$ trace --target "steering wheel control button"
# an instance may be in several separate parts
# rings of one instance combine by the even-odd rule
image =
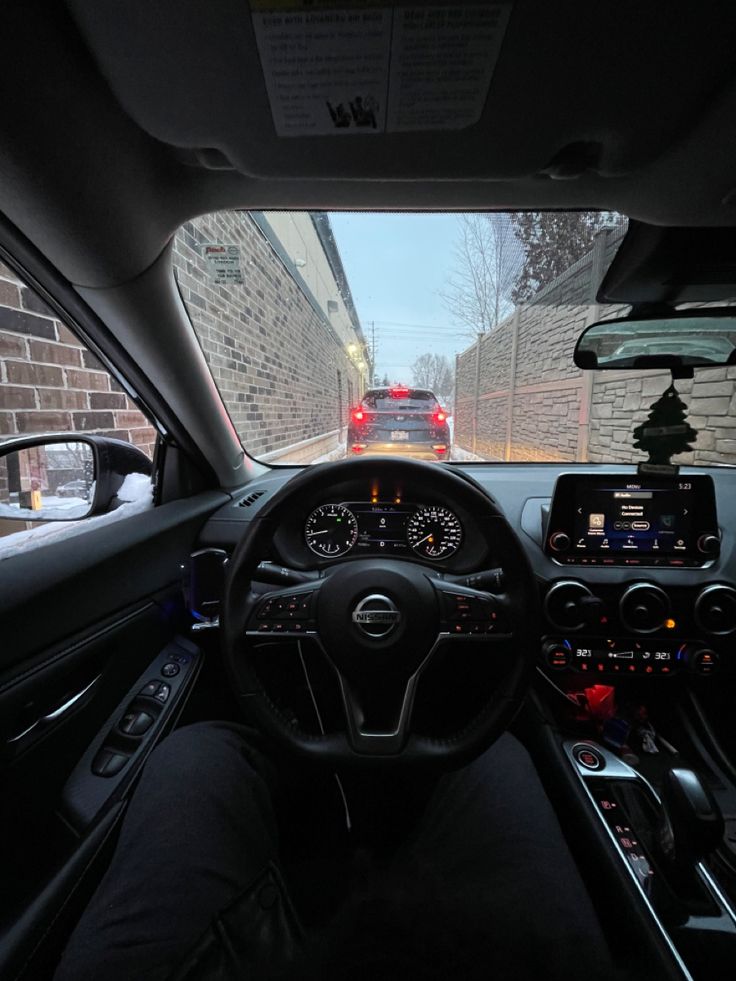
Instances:
[[[579,766],[590,772],[600,772],[605,768],[606,764],[604,757],[593,747],[587,744],[579,744],[573,747],[572,752],[574,758]]]
[[[372,639],[382,639],[390,634],[398,625],[401,620],[401,613],[390,598],[380,593],[375,593],[367,596],[358,602],[353,611],[351,617],[352,621],[363,634]]]
[[[508,623],[497,599],[491,595],[487,597],[451,592],[443,592],[444,614],[448,632],[454,635],[470,634],[474,635],[503,633],[508,631]]]
[[[259,621],[276,620],[305,620],[309,618],[310,613],[312,592],[299,594],[283,595],[267,598],[259,608],[256,615]]]
[[[161,673],[163,676],[168,678],[176,676],[181,670],[179,664],[172,662],[166,662],[161,669]]]
[[[154,696],[159,702],[164,703],[166,702],[170,694],[171,689],[169,684],[165,683],[161,683],[159,688],[155,696]]]
[[[139,693],[141,696],[150,697],[154,697],[162,684],[157,680],[151,680],[143,687]]]

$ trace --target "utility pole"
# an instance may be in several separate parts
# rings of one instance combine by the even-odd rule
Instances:
[[[472,423],[472,440],[471,442],[473,454],[477,449],[479,399],[480,389],[481,363],[481,345],[484,334],[481,332],[477,333],[474,395],[474,401]]]
[[[375,386],[376,382],[376,349],[375,326],[375,321],[372,321],[371,363],[371,386]]]

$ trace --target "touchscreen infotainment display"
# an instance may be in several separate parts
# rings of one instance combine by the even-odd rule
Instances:
[[[701,474],[651,478],[634,475],[565,474],[558,478],[551,509],[545,548],[557,561],[576,564],[633,564],[702,565],[716,553],[718,532],[713,485],[710,476]]]
[[[602,486],[592,486],[587,482],[581,482],[575,489],[573,548],[578,551],[669,553],[686,552],[692,547],[692,525],[694,509],[692,481],[682,480],[671,486],[662,486],[612,483]]]

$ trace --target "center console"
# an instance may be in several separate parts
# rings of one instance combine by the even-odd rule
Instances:
[[[736,630],[736,590],[728,583],[702,581],[707,569],[718,559],[721,547],[712,477],[705,474],[665,477],[643,477],[637,474],[570,474],[563,474],[557,480],[544,536],[544,550],[549,559],[568,573],[545,583],[543,605],[547,629],[541,654],[544,665],[551,670],[595,679],[669,677],[688,674],[707,677],[730,665],[730,650]]]

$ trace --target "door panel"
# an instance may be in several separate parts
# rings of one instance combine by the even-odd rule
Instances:
[[[212,492],[166,505],[0,562],[0,865],[3,869],[3,888],[0,892],[0,949],[9,954],[11,961],[0,960],[0,975],[13,976],[62,909],[66,918],[75,914],[63,884],[79,879],[73,868],[88,868],[79,858],[99,835],[98,824],[109,821],[110,807],[99,806],[97,818],[86,828],[63,814],[62,791],[70,776],[92,746],[104,741],[131,689],[173,639],[189,630],[181,592],[182,571],[206,517],[228,500],[224,494]],[[160,735],[159,726],[146,741],[146,753]],[[158,712],[157,719],[173,721],[174,711]],[[57,930],[51,932],[62,945],[65,936]],[[132,778],[138,764],[127,767]],[[49,890],[54,881],[63,885]]]

